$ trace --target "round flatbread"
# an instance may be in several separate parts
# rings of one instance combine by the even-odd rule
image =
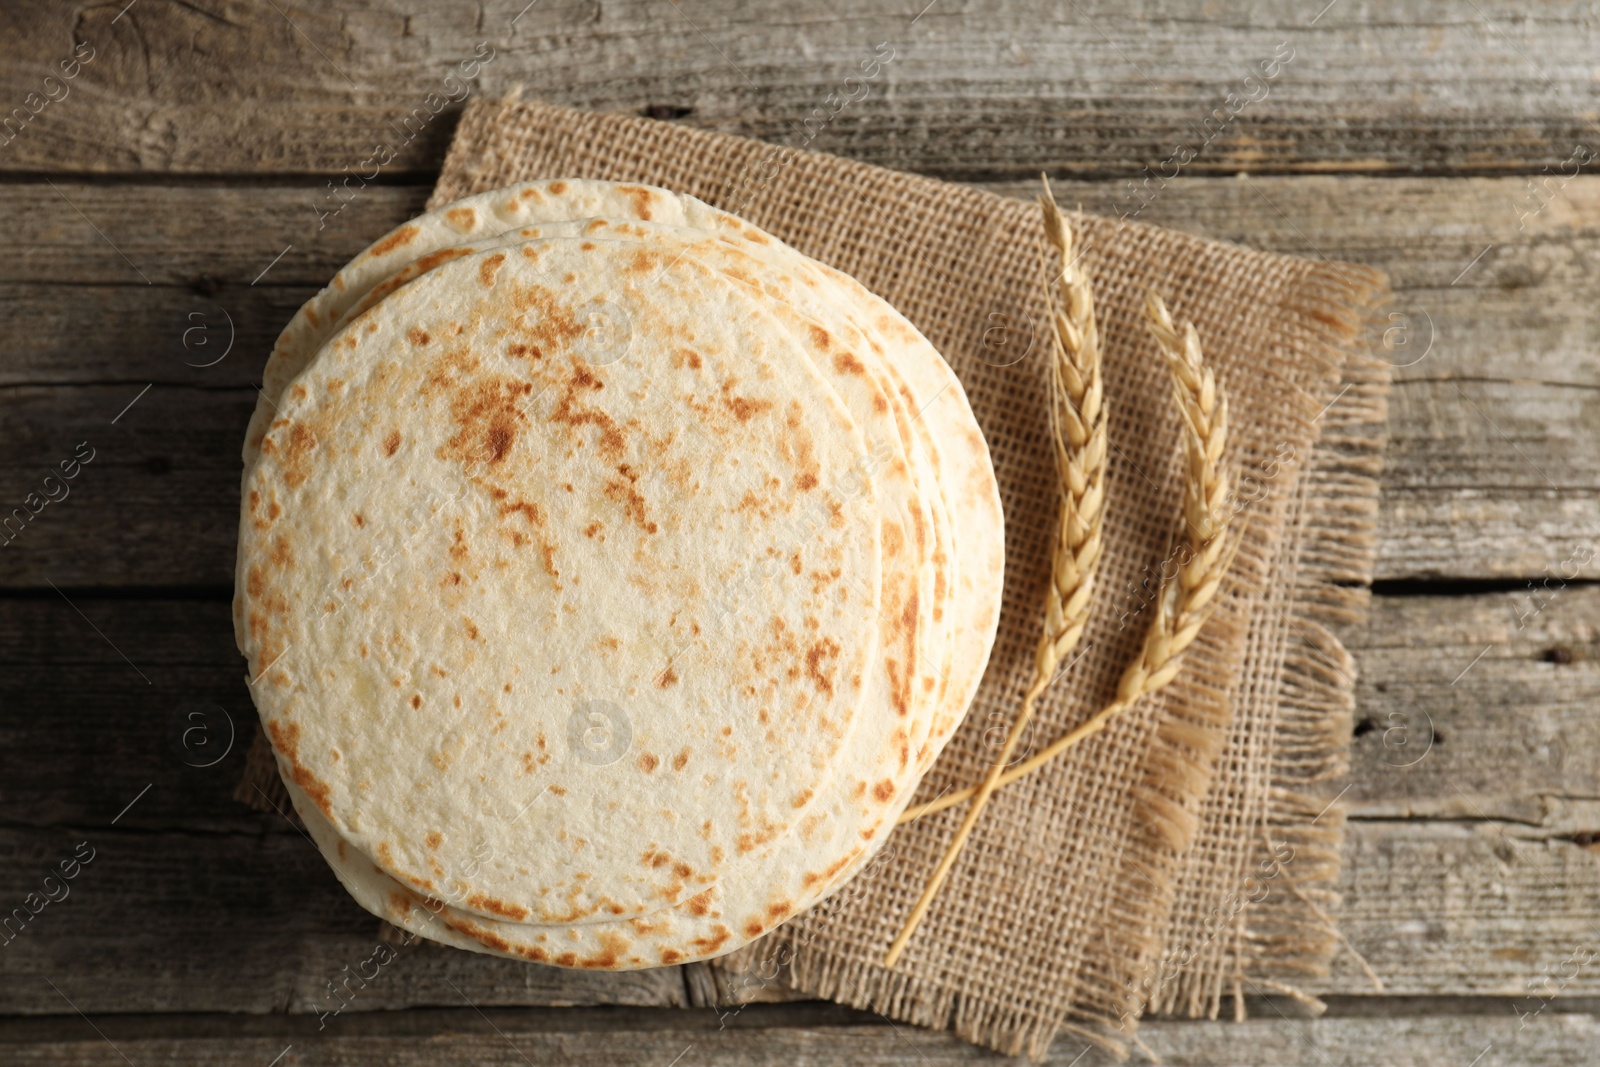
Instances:
[[[615,242],[553,240],[462,258],[416,281],[343,331],[286,391],[249,483],[239,585],[257,702],[284,768],[344,837],[388,871],[426,893],[443,871],[468,884],[470,907],[514,919],[564,923],[643,915],[696,894],[744,844],[787,833],[826,782],[853,727],[876,649],[881,547],[874,483],[841,484],[866,446],[848,412],[767,312],[692,259],[671,265]],[[625,335],[626,358],[594,349],[577,313],[604,308]],[[537,774],[558,744],[595,754],[559,776]],[[760,595],[719,602],[715,592],[744,585],[755,572]],[[531,857],[523,819],[547,842]],[[618,838],[641,843],[630,855],[611,846]],[[690,652],[706,669],[679,672]]]

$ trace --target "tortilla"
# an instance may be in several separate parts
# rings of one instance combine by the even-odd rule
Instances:
[[[866,447],[846,409],[763,308],[689,259],[673,265],[613,242],[548,241],[460,259],[420,279],[343,330],[286,392],[249,484],[239,580],[256,699],[282,765],[346,840],[423,893],[443,871],[473,871],[467,902],[482,912],[547,922],[643,915],[714,882],[725,859],[788,831],[825,784],[854,725],[876,650],[881,551],[875,481],[852,474]],[[578,350],[582,307],[609,308],[629,324],[628,358],[591,363]],[[536,775],[558,744],[586,736],[595,715],[607,731],[631,733],[627,759],[609,760],[610,748],[555,775]],[[535,865],[514,828],[523,816],[552,842]],[[595,856],[595,845],[623,836],[641,843],[634,854]],[[754,573],[756,596],[716,599]]]
[[[248,463],[289,376],[323,360],[338,344],[316,349],[342,326],[359,340],[368,323],[393,317],[387,303],[454,260],[476,256],[478,262],[536,237],[622,239],[668,255],[663,273],[688,260],[713,268],[777,318],[814,367],[835,370],[831,384],[845,393],[851,415],[874,428],[864,455],[879,457],[880,489],[892,483],[879,542],[893,541],[895,528],[921,531],[917,552],[890,544],[881,561],[883,623],[913,603],[917,621],[902,664],[880,659],[881,690],[861,706],[834,754],[842,773],[818,772],[816,792],[799,822],[767,824],[739,857],[696,877],[695,892],[653,883],[654,901],[604,899],[604,907],[518,912],[518,904],[491,893],[474,860],[432,856],[427,872],[329,823],[319,799],[293,787],[291,793],[330,864],[359,903],[396,924],[449,944],[574,966],[633,967],[683,961],[729,951],[829,893],[868,861],[963,714],[984,667],[997,618],[1004,543],[998,499],[984,443],[955,378],[932,347],[889,307],[852,281],[804,257],[743,222],[689,198],[645,187],[554,181],[485,194],[420,217],[376,243],[298,314],[275,348],[245,450]],[[500,224],[533,216],[571,219],[580,211],[618,212],[621,216],[504,230]],[[899,689],[902,727],[890,733],[868,724]],[[603,297],[597,297],[602,337],[620,326]],[[964,574],[958,529],[979,566]],[[699,230],[636,220],[664,217],[693,222]],[[953,492],[971,514],[954,516],[946,498]],[[280,762],[291,779],[298,770],[279,746]],[[921,693],[907,694],[902,681],[914,678]],[[899,765],[879,774],[897,748]],[[235,619],[246,630],[242,594]],[[432,289],[448,294],[452,285],[434,280]],[[498,810],[503,836],[511,812]],[[894,671],[917,660],[918,673]],[[947,429],[941,448],[935,424]],[[954,490],[944,480],[954,467]]]

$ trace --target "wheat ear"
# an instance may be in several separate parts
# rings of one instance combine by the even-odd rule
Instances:
[[[1222,462],[1227,442],[1227,401],[1203,355],[1198,334],[1190,323],[1180,336],[1163,302],[1152,291],[1146,301],[1146,320],[1169,366],[1175,398],[1183,418],[1186,465],[1184,483],[1185,560],[1159,592],[1156,609],[1138,658],[1123,671],[1116,698],[1084,723],[999,777],[997,786],[1005,786],[1032,772],[1069,748],[1103,729],[1118,713],[1168,684],[1181,668],[1183,655],[1211,613],[1220,583],[1230,567],[1241,539],[1229,550],[1224,547],[1234,510],[1228,506],[1230,478]],[[970,787],[904,811],[899,822],[906,822],[960,804],[978,793]]]
[[[955,836],[886,957],[885,966],[893,968],[944,882],[1033,716],[1034,706],[1080,639],[1088,619],[1096,570],[1102,554],[1102,520],[1107,449],[1106,414],[1100,370],[1099,338],[1089,280],[1074,253],[1073,233],[1058,209],[1046,178],[1038,199],[1046,238],[1059,257],[1060,268],[1052,286],[1058,307],[1052,312],[1050,421],[1059,498],[1051,577],[1046,594],[1044,631],[1036,648],[1035,675],[1017,718]]]

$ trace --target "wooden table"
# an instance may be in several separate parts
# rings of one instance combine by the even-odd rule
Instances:
[[[958,1040],[815,1002],[733,1005],[703,965],[616,975],[565,972],[430,947],[407,948],[335,1015],[327,986],[374,955],[379,924],[351,903],[293,827],[230,800],[253,716],[229,621],[240,443],[270,342],[295,309],[359,248],[423,205],[464,96],[524,84],[529,95],[777,140],[794,133],[882,41],[894,52],[868,90],[815,131],[814,148],[1017,194],[1047,168],[1063,201],[1110,213],[1145,200],[1142,219],[1264,248],[1376,264],[1393,278],[1395,376],[1375,603],[1369,625],[1348,636],[1361,668],[1340,927],[1385,983],[1378,994],[1347,954],[1305,987],[1328,1002],[1319,1019],[1289,1001],[1252,1003],[1249,1023],[1148,1020],[1140,1036],[1170,1064],[1558,1064],[1600,1060],[1600,662],[1600,559],[1600,177],[1600,31],[1592,5],[1454,0],[1393,6],[1346,0],[1204,5],[862,0],[851,3],[502,0],[479,3],[116,0],[100,6],[8,4],[0,13],[1,186],[0,513],[53,494],[0,549],[0,915],[25,908],[0,937],[0,1063],[73,1063],[942,1063],[992,1058]],[[1179,174],[1158,168],[1220,108],[1208,142]],[[1051,1061],[1103,1062],[1063,1037]],[[1274,79],[1246,81],[1285,47],[1293,51]],[[371,174],[376,144],[394,157]],[[65,860],[76,878],[46,882]]]

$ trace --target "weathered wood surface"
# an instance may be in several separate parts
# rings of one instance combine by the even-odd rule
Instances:
[[[607,1067],[620,1063],[792,1067],[831,1067],[843,1063],[868,1065],[1008,1063],[951,1035],[892,1025],[867,1013],[793,1006],[750,1007],[724,1029],[715,1011],[473,1011],[458,999],[454,1010],[342,1019],[320,1032],[313,1020],[286,1018],[66,1018],[0,1024],[0,1050],[18,1067],[148,1064],[262,1067],[268,1063],[329,1066],[387,1063],[399,1067],[463,1065],[510,1067],[553,1063]],[[1553,1007],[1526,1023],[1500,1007],[1490,1009],[1468,1002],[1434,1017],[1389,1018],[1355,1015],[1308,1019],[1292,1017],[1293,1005],[1259,1005],[1249,1023],[1146,1021],[1138,1036],[1167,1067],[1396,1067],[1402,1065],[1565,1067],[1589,1062],[1600,1039],[1600,1016]],[[1045,1063],[1053,1067],[1110,1067],[1116,1060],[1068,1035],[1055,1042]]]
[[[1408,5],[1402,19],[1379,17],[1366,5],[1263,0],[1235,12],[1165,0],[1132,8],[1025,0],[982,4],[873,1],[824,12],[777,0],[682,5],[584,0],[496,0],[471,10],[389,0],[322,5],[209,0],[178,4],[146,0],[132,8],[31,5],[8,17],[17,62],[0,72],[0,100],[17,107],[79,43],[96,56],[0,155],[3,170],[211,173],[361,173],[378,143],[393,147],[392,173],[436,169],[462,98],[469,91],[497,94],[520,82],[531,95],[595,110],[661,111],[697,126],[801,144],[903,169],[966,177],[1034,173],[1041,167],[1101,174],[1139,173],[1191,144],[1194,173],[1230,173],[1245,168],[1318,172],[1487,172],[1555,166],[1594,132],[1591,70],[1600,29],[1581,2],[1539,4],[1538,12],[1433,1]],[[1214,133],[1199,128],[1233,93],[1247,101]],[[881,42],[893,55],[874,78],[853,82]],[[471,82],[459,79],[460,61],[487,57]],[[1288,57],[1268,80],[1258,64]]]
[[[1368,626],[1348,637],[1360,670],[1343,879],[1340,928],[1387,983],[1378,996],[1347,953],[1306,990],[1331,997],[1329,1017],[1310,1021],[1291,1003],[1254,999],[1246,1025],[1147,1021],[1139,1036],[1172,1064],[1588,1063],[1599,1045],[1600,905],[1600,665],[1600,456],[1599,179],[1572,161],[1600,146],[1592,75],[1600,28],[1589,6],[1567,1],[1523,9],[1430,0],[1387,15],[1365,4],[1265,0],[1224,10],[1160,0],[1130,8],[1023,0],[863,3],[827,12],[770,0],[692,5],[500,0],[460,9],[389,0],[317,5],[123,0],[99,7],[9,6],[0,53],[0,132],[0,304],[11,314],[0,347],[0,516],[86,441],[96,458],[0,555],[0,906],[17,908],[80,840],[100,850],[61,899],[0,946],[0,1063],[965,1063],[993,1058],[957,1039],[822,1005],[756,1005],[729,1016],[704,965],[631,975],[578,974],[408,946],[335,1017],[326,984],[373,955],[379,932],[285,819],[249,812],[230,798],[253,717],[228,622],[239,441],[266,351],[291,312],[364,244],[421,207],[461,106],[425,99],[524,87],[534,97],[779,140],[1030,197],[1032,175],[1050,169],[1062,202],[1274,250],[1375,264],[1394,280],[1395,387],[1380,528],[1380,588]],[[1200,125],[1283,42],[1295,56],[1210,139]],[[77,45],[95,50],[61,98],[24,121],[16,112]],[[360,169],[381,143],[395,154],[336,216],[327,184]],[[1196,151],[1178,179],[1134,187],[1182,144]],[[1050,1063],[1110,1062],[1064,1035]],[[875,78],[847,83],[881,40],[894,52]],[[865,94],[819,124],[815,110],[860,84]],[[452,67],[490,50],[475,79],[445,82]],[[209,761],[230,719],[240,742],[214,766]]]
[[[418,209],[425,193],[416,188],[372,189],[319,231],[312,192],[302,188],[9,185],[19,222],[0,236],[0,279],[26,321],[42,323],[0,371],[9,416],[0,427],[0,502],[22,503],[44,471],[87,440],[99,455],[75,498],[49,507],[0,556],[0,586],[223,585],[231,581],[238,446],[267,348],[294,306],[367,242]],[[1600,391],[1600,320],[1588,312],[1600,295],[1590,264],[1600,252],[1600,177],[1568,182],[1545,210],[1520,221],[1521,179],[1184,179],[1169,185],[1140,218],[1275,249],[1372,263],[1389,271],[1396,287],[1396,376],[1380,524],[1379,577],[1543,578],[1548,573],[1600,575]],[[1057,187],[1064,201],[1115,211],[1118,195],[1108,183],[1076,182]],[[150,383],[154,387],[114,426],[110,421]],[[1010,183],[996,189],[1024,196],[1028,187]],[[95,493],[96,477],[118,493]]]

